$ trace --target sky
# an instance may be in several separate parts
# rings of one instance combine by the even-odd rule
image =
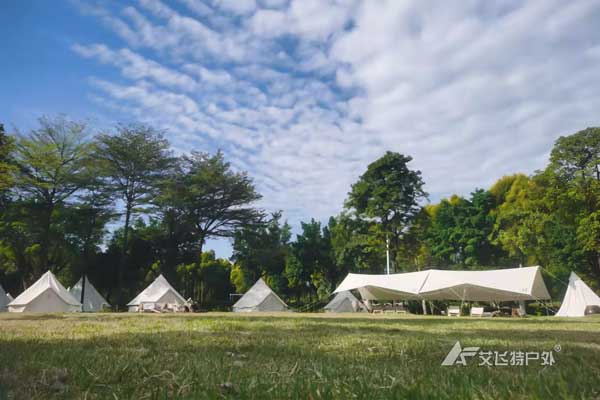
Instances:
[[[236,170],[248,171],[263,198],[257,205],[269,211],[281,210],[297,232],[300,221],[312,218],[323,221],[340,212],[351,185],[366,169],[367,165],[390,150],[413,156],[411,167],[422,171],[430,202],[455,194],[468,196],[475,188],[487,188],[503,175],[521,172],[529,174],[544,167],[555,139],[600,123],[600,1],[463,1],[457,2],[325,0],[144,0],[125,2],[94,0],[26,0],[0,2],[0,122],[25,132],[35,127],[38,116],[64,113],[70,118],[87,121],[95,131],[110,129],[118,123],[143,122],[164,130],[177,154],[193,150],[214,152],[220,148]],[[210,241],[219,256],[228,256],[231,251],[228,241]]]

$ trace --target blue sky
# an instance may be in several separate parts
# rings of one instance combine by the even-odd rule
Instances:
[[[547,1],[462,2],[322,0],[140,0],[131,2],[22,0],[0,2],[0,47],[4,56],[0,68],[0,120],[10,128],[31,129],[39,116],[64,113],[72,118],[87,120],[94,130],[108,129],[118,122],[142,121],[164,129],[176,152],[222,149],[235,168],[249,171],[264,198],[259,205],[271,211],[281,210],[293,225],[312,217],[322,220],[340,211],[350,185],[372,161],[389,149],[414,156],[413,167],[422,170],[432,202],[454,193],[466,195],[477,187],[487,187],[503,175],[516,172],[530,173],[544,166],[554,139],[600,122],[600,2],[594,1],[569,2]],[[211,242],[221,256],[230,252],[227,242]]]

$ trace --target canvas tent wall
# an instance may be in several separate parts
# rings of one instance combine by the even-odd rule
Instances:
[[[154,307],[165,304],[176,304],[180,306],[185,305],[187,302],[170,284],[162,274],[161,274],[147,287],[130,302],[127,304],[129,312],[136,312],[140,310],[140,306],[145,307],[149,306]]]
[[[386,275],[349,274],[340,285],[335,292],[357,289],[365,300],[401,300],[414,299],[437,300],[490,301],[505,301],[538,300],[549,299],[550,297],[542,277],[540,267],[534,267],[479,271],[463,271],[433,270]]]
[[[595,307],[600,308],[600,297],[581,279],[573,272],[571,272],[568,287],[564,298],[560,308],[556,314],[557,317],[582,317],[586,315],[586,310],[590,311]]]
[[[110,307],[110,305],[91,283],[87,277],[83,277],[74,286],[68,289],[69,291],[76,299],[81,300],[82,284],[82,280],[85,279],[85,286],[83,304],[83,312],[97,312],[102,311],[104,307]]]
[[[2,286],[0,284],[0,312],[4,312],[8,311],[8,304],[10,301],[9,295],[5,292]]]
[[[9,303],[8,308],[10,312],[77,312],[81,311],[82,305],[72,294],[68,292],[60,282],[56,278],[52,272],[48,271],[33,284],[11,302]]]
[[[233,306],[233,312],[269,312],[286,311],[288,307],[271,289],[264,281],[261,277]]]
[[[344,291],[336,294],[334,297],[324,308],[325,311],[330,312],[342,313],[347,312],[367,312],[366,306],[359,300],[349,291]]]

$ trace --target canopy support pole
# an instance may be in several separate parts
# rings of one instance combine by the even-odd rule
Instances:
[[[390,273],[390,256],[389,241],[389,237],[387,233],[386,234],[386,267],[387,275],[391,274]]]

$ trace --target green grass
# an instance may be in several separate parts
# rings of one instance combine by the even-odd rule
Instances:
[[[402,316],[334,316],[319,314],[244,315],[225,313],[162,315],[108,314],[20,315],[3,313],[0,317],[0,398],[31,399],[64,398],[153,399],[190,398],[282,399],[356,398],[383,399],[393,398],[466,399],[513,399],[600,398],[600,317],[570,320],[544,317],[520,319],[484,319]],[[439,364],[458,339],[465,346],[480,346],[488,350],[516,350],[547,351],[559,343],[563,349],[555,355],[556,365],[544,368],[536,364],[525,367],[480,367],[475,357],[467,367],[443,367]]]

